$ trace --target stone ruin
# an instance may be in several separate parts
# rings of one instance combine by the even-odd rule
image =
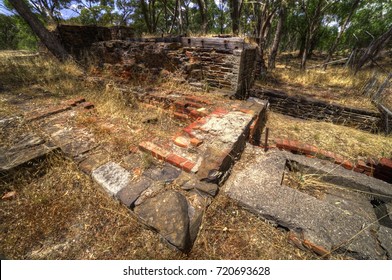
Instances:
[[[158,90],[134,94],[140,102],[172,111],[174,117],[185,123],[168,139],[158,138],[146,139],[119,160],[113,160],[107,148],[96,141],[93,133],[82,127],[75,125],[72,121],[80,115],[89,112],[94,115],[94,105],[82,97],[65,101],[58,105],[45,108],[32,108],[23,116],[12,117],[0,120],[1,129],[11,129],[14,123],[22,121],[38,125],[44,132],[43,136],[28,133],[19,139],[12,147],[2,148],[0,159],[0,173],[6,174],[26,164],[59,150],[77,163],[81,171],[87,174],[108,193],[135,213],[141,222],[152,228],[171,246],[185,252],[191,250],[199,231],[205,210],[219,192],[223,192],[260,217],[289,231],[289,241],[303,250],[311,250],[323,257],[333,252],[343,253],[347,256],[359,259],[392,259],[392,184],[358,172],[359,165],[351,166],[344,161],[339,163],[301,156],[301,153],[315,155],[313,147],[295,146],[283,142],[267,152],[260,146],[269,105],[267,100],[252,97],[248,97],[257,66],[256,49],[246,44],[242,39],[190,38],[128,40],[114,40],[90,43],[88,47],[94,62],[100,67],[105,67],[126,79],[141,72],[141,68],[156,71],[180,71],[189,83],[199,85],[205,83],[214,88],[231,92],[230,96],[245,100],[201,98],[176,92],[162,92]],[[315,197],[308,193],[287,186],[284,182],[285,173],[292,170],[315,175],[320,180],[337,186],[326,191],[324,197]],[[115,135],[127,137],[131,132],[118,125],[121,120],[96,118],[96,122]],[[147,154],[165,163],[161,165],[153,165],[140,174],[141,154]],[[392,160],[382,159],[379,164],[385,177],[392,178]],[[364,165],[363,170],[372,170],[372,166]]]

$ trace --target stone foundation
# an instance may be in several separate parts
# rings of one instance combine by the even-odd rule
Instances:
[[[234,95],[241,100],[247,98],[247,92],[253,84],[257,52],[255,47],[245,43],[243,39],[237,38],[226,39],[220,38],[173,38],[169,39],[158,38],[154,39],[128,40],[130,41],[118,40],[105,41],[93,43],[90,49],[92,62],[100,68],[112,71],[114,75],[127,79],[140,79],[147,75],[157,75],[165,71],[178,73],[188,82],[201,88],[227,89],[230,95]]]

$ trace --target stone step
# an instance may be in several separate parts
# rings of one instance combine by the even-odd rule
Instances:
[[[242,151],[248,141],[254,143],[259,143],[267,109],[267,103],[260,100],[253,99],[247,102],[229,102],[228,108],[217,107],[210,114],[191,123],[176,134],[172,139],[147,141],[139,143],[139,148],[157,158],[163,160],[188,172],[196,173],[196,176],[202,181],[220,184],[227,178],[228,174],[236,159],[240,157]]]

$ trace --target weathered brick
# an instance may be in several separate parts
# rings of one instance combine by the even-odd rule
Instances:
[[[179,168],[182,168],[183,164],[188,161],[188,160],[182,157],[175,154],[169,154],[166,158],[166,162],[167,162]]]
[[[344,160],[342,164],[340,165],[346,169],[351,170],[355,167],[354,166],[353,163],[347,160]]]
[[[191,141],[187,138],[182,136],[177,136],[179,137],[175,137],[174,142],[174,144],[180,147],[187,148],[189,146],[190,142]]]
[[[190,141],[191,145],[195,147],[196,147],[200,146],[203,142],[203,141],[196,138],[192,138]]]
[[[67,100],[61,103],[68,106],[76,106],[77,104],[85,102],[87,100],[83,97],[78,97],[74,98]]]
[[[48,116],[60,113],[64,111],[72,109],[71,108],[71,106],[65,105],[57,105],[59,106],[54,106],[49,108],[45,110],[39,111],[35,111],[27,114],[26,117],[26,121],[32,121],[47,117]]]
[[[195,163],[194,163],[190,161],[187,161],[182,165],[181,169],[189,173],[190,173],[195,166]]]
[[[95,107],[93,103],[89,102],[83,102],[78,105],[82,107],[85,109],[91,109]]]
[[[174,112],[174,118],[185,121],[189,119],[189,117],[185,114],[180,113],[176,112]]]
[[[359,173],[363,173],[366,171],[362,168],[356,167],[354,167],[353,171]]]
[[[210,114],[221,116],[226,115],[228,112],[226,109],[222,108],[217,108]]]
[[[140,149],[143,151],[148,152],[155,157],[163,160],[170,155],[170,152],[158,146],[153,143],[146,141],[145,142],[141,142],[139,145],[139,149]]]
[[[308,240],[304,240],[303,245],[317,254],[321,256],[326,256],[330,254],[330,252],[326,249],[321,246],[317,245],[313,243]]]
[[[379,165],[383,166],[383,167],[391,170],[392,172],[392,160],[387,158],[381,158],[379,161]]]
[[[363,169],[363,170],[368,172],[372,172],[374,171],[374,167],[370,166],[369,166],[362,160],[358,160],[356,167],[359,168]]]

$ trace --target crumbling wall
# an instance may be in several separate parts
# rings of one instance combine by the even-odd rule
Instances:
[[[371,132],[377,133],[384,130],[381,120],[381,113],[342,106],[338,104],[330,104],[330,103],[303,96],[290,96],[283,92],[275,90],[253,89],[250,91],[250,95],[256,97],[264,99],[268,99],[272,110],[280,113],[298,118],[307,119],[312,119],[332,122],[333,123],[340,124]]]
[[[74,56],[78,60],[82,60],[86,58],[86,52],[88,52],[93,43],[102,41],[119,40],[125,40],[128,38],[134,37],[134,33],[132,28],[126,27],[110,27],[112,28],[91,25],[91,26],[63,25],[59,25],[54,32],[60,39],[67,52]]]
[[[152,73],[159,73],[163,70],[180,73],[188,82],[211,88],[229,89],[233,94],[240,98],[245,98],[253,82],[255,63],[256,49],[244,43],[243,39],[235,38],[231,39],[213,38],[184,38],[172,38],[168,40],[162,38],[146,39],[123,41],[108,41],[93,43],[90,49],[94,63],[100,67],[110,68],[114,74],[126,78],[135,78],[147,72]]]

